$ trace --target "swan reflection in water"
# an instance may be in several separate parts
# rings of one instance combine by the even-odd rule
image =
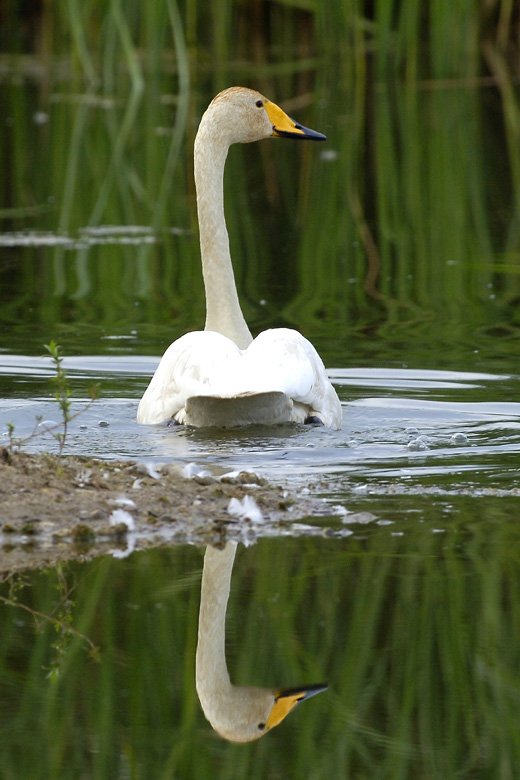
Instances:
[[[259,738],[281,722],[298,703],[326,689],[327,684],[321,684],[285,689],[275,689],[233,685],[230,680],[225,657],[225,622],[232,570],[237,546],[235,542],[228,542],[222,551],[208,546],[205,554],[202,581],[198,640],[196,658],[196,688],[205,716],[219,735],[228,740],[236,742],[248,742]]]

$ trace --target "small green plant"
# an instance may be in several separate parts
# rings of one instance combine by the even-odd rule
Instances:
[[[56,605],[50,614],[39,611],[19,600],[20,593],[25,588],[29,586],[29,582],[24,579],[22,575],[18,574],[9,575],[7,579],[9,583],[9,596],[0,595],[0,602],[8,606],[24,611],[32,616],[36,630],[41,631],[44,624],[48,623],[53,626],[56,636],[51,643],[54,655],[47,670],[47,677],[55,683],[59,677],[73,637],[79,639],[88,649],[89,657],[97,663],[100,659],[100,651],[98,646],[86,635],[74,628],[73,624],[75,603],[71,596],[75,586],[68,583],[65,569],[59,564],[54,572],[57,576],[56,590],[58,598]]]
[[[61,352],[61,348],[53,339],[49,344],[44,346],[51,356],[56,373],[53,379],[56,387],[55,398],[62,414],[62,430],[53,434],[59,445],[59,455],[61,456],[64,447],[68,429],[68,425],[71,419],[70,406],[71,408],[70,394],[70,390],[66,373],[62,365],[63,358]]]
[[[8,449],[11,451],[15,448],[16,444],[16,440],[14,435],[15,429],[14,424],[10,423],[6,423],[8,439],[9,441]]]
[[[53,340],[48,344],[43,345],[50,355],[55,370],[55,374],[52,379],[55,385],[55,392],[54,396],[58,404],[62,418],[60,422],[41,428],[40,424],[42,420],[41,416],[36,417],[35,425],[31,433],[23,438],[15,438],[15,426],[11,423],[6,424],[9,443],[6,450],[11,453],[37,436],[47,433],[51,433],[58,443],[60,457],[63,452],[70,422],[88,410],[99,396],[99,384],[90,386],[90,401],[83,407],[75,413],[71,413],[71,391],[67,375],[62,365],[63,359],[62,348]]]

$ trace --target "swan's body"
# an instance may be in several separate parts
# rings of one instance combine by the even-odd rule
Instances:
[[[225,655],[225,619],[233,564],[236,552],[236,544],[229,541],[223,551],[208,547],[205,554],[201,593],[198,640],[196,658],[196,688],[205,715],[215,730],[223,737],[231,741],[245,742],[257,739],[279,723],[300,701],[326,689],[327,685],[316,685],[293,689],[279,690],[231,685]]]
[[[217,95],[202,118],[195,142],[195,174],[202,263],[206,297],[206,330],[187,334],[171,345],[165,353],[139,405],[137,417],[139,423],[156,424],[170,420],[196,426],[220,425],[231,426],[253,423],[304,422],[311,419],[334,429],[341,427],[341,406],[320,358],[312,344],[296,331],[282,328],[265,331],[253,340],[240,308],[229,250],[229,243],[224,214],[223,187],[224,168],[229,146],[237,142],[248,142],[275,135],[323,140],[324,136],[297,125],[274,104],[255,91],[243,88],[231,88]]]

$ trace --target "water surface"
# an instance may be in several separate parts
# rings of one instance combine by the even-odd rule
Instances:
[[[398,369],[333,369],[329,372],[343,403],[343,426],[339,432],[304,425],[207,431],[159,426],[138,426],[135,421],[138,399],[157,364],[157,358],[86,356],[63,360],[72,386],[80,390],[94,381],[110,389],[110,398],[102,397],[71,423],[65,450],[70,454],[162,462],[167,460],[258,472],[272,480],[286,480],[294,488],[308,490],[310,480],[315,490],[346,505],[370,496],[374,506],[375,497],[385,494],[442,494],[447,491],[477,495],[483,489],[516,493],[520,444],[520,403],[514,400],[519,386],[519,376],[463,372]],[[52,435],[43,430],[61,419],[57,405],[48,392],[53,371],[50,359],[0,355],[0,381],[10,384],[12,397],[5,397],[0,406],[0,424],[14,424],[16,437],[30,436],[39,417],[39,433],[24,445],[34,451],[58,449]],[[76,400],[71,411],[78,411],[87,406],[87,401]]]

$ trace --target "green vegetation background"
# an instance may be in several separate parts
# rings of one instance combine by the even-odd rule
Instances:
[[[25,3],[8,0],[0,8],[1,90],[4,118],[0,125],[0,218],[4,232],[50,231],[49,245],[2,248],[0,316],[14,350],[40,352],[33,325],[39,323],[70,352],[103,352],[100,334],[137,332],[135,351],[158,354],[183,331],[202,327],[204,312],[192,175],[192,143],[201,113],[219,89],[238,83],[260,89],[309,126],[328,133],[328,144],[320,147],[274,141],[232,150],[227,171],[227,216],[241,299],[253,331],[278,323],[296,326],[317,343],[329,365],[408,364],[416,367],[497,368],[519,350],[520,189],[519,12],[514,2],[349,2],[345,0],[237,1],[205,2],[94,0]],[[104,225],[147,229],[129,240],[100,240],[95,231]]]

